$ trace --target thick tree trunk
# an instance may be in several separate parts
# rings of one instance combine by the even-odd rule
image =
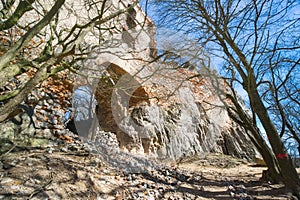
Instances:
[[[245,128],[248,135],[254,145],[262,156],[267,166],[270,173],[270,178],[271,178],[273,182],[278,183],[283,182],[283,177],[281,176],[280,169],[279,165],[276,158],[271,150],[266,143],[259,130],[256,126],[252,121],[250,117],[245,112],[238,102],[236,98],[235,98],[231,95],[227,94],[227,98],[230,98],[233,103],[235,106],[237,113],[239,117],[242,121],[237,120],[229,110],[229,116],[238,123]]]
[[[280,172],[282,176],[285,185],[288,189],[292,190],[293,194],[300,198],[300,180],[297,172],[294,166],[290,157],[287,153],[283,143],[273,123],[269,117],[267,110],[262,101],[257,90],[257,88],[254,81],[255,79],[253,74],[249,74],[252,81],[252,84],[250,84],[250,91],[247,92],[250,98],[251,104],[255,113],[256,113],[262,124],[265,130],[270,142],[272,148],[277,158],[280,168]]]
[[[283,182],[283,178],[280,172],[279,164],[278,163],[276,158],[272,152],[269,148],[264,139],[260,134],[258,130],[257,129],[253,127],[250,134],[251,134],[250,138],[253,137],[252,141],[262,156],[267,166],[270,173],[270,177],[272,182],[278,183]]]

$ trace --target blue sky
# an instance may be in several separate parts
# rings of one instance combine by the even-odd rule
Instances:
[[[176,37],[174,30],[173,32],[171,30],[168,32],[173,33],[175,34],[171,37],[167,35],[165,38],[163,34],[158,34],[160,33],[160,29],[158,29],[158,33],[157,37],[158,49],[163,48],[161,42],[164,41],[168,40],[172,43],[175,43],[171,41],[179,37],[182,41],[184,37],[185,42],[186,41],[188,37],[185,35],[176,33]],[[147,16],[148,14],[156,24],[159,19],[159,15],[156,13],[156,9],[152,4],[151,6],[151,2],[148,2],[148,6],[146,10],[145,8],[145,4],[146,0],[141,0],[140,4],[143,10],[147,12]],[[222,69],[222,65],[223,61],[221,59],[211,55],[211,64],[210,68],[215,69],[220,72],[220,69]],[[294,7],[290,13],[289,12],[289,16],[295,16],[296,18],[300,18],[300,0],[298,0],[298,5]],[[243,88],[240,85],[235,88],[240,95],[247,101],[247,95]],[[260,130],[261,129],[264,133],[263,129],[259,123]],[[167,27],[171,29],[172,27]],[[163,30],[166,32],[168,31]],[[201,48],[200,45],[199,48]]]

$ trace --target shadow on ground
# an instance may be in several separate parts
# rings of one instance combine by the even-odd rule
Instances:
[[[156,199],[234,199],[290,199],[282,185],[274,185],[257,180],[254,175],[245,180],[238,177],[228,177],[218,174],[197,172],[176,167],[166,167],[167,165],[161,168],[142,173],[126,173],[109,167],[101,161],[98,156],[82,151],[51,151],[48,149],[33,149],[20,152],[15,152],[0,157],[0,199],[119,199],[145,199],[149,200]],[[232,171],[237,170],[232,167]]]

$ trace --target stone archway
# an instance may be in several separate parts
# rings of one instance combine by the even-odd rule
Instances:
[[[119,66],[112,63],[105,65],[109,67],[107,67],[99,81],[96,89],[95,96],[98,105],[96,111],[99,123],[100,128],[105,131],[110,132],[116,133],[117,138],[119,142],[121,148],[126,148],[130,150],[129,144],[132,144],[136,143],[135,139],[119,128],[116,118],[113,113],[114,106],[118,106],[119,112],[127,112],[131,108],[137,106],[141,104],[149,104],[149,98],[147,93],[142,85],[131,75],[126,71]],[[128,100],[127,104],[122,102],[114,102],[112,99],[113,93],[116,89],[118,90],[117,95],[121,96],[121,100]]]

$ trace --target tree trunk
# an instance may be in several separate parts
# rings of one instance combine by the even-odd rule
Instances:
[[[265,130],[269,140],[272,148],[277,158],[280,168],[280,172],[283,178],[285,185],[288,189],[292,190],[293,194],[300,198],[300,182],[298,174],[289,155],[288,155],[284,146],[274,125],[268,115],[267,110],[262,101],[257,90],[257,87],[255,83],[255,78],[253,74],[254,73],[250,73],[250,77],[252,81],[252,85],[250,82],[250,91],[247,91],[250,98],[251,105],[253,105],[253,110],[257,115],[261,122]]]
[[[275,183],[279,183],[284,182],[283,179],[283,178],[280,172],[280,168],[276,158],[273,153],[269,148],[264,139],[260,134],[258,130],[257,130],[253,127],[250,134],[255,138],[251,139],[254,144],[263,158],[267,166],[270,173],[271,178],[270,182],[271,181]]]
[[[237,120],[230,111],[228,111],[230,117],[246,129],[246,132],[249,137],[259,152],[262,156],[267,166],[270,173],[271,178],[273,182],[278,183],[283,182],[283,177],[281,176],[280,169],[279,165],[276,158],[271,150],[266,143],[259,130],[256,126],[252,121],[250,117],[245,112],[238,102],[236,98],[229,94],[225,95],[231,99],[231,100],[235,106],[237,113],[239,117],[242,121]]]

